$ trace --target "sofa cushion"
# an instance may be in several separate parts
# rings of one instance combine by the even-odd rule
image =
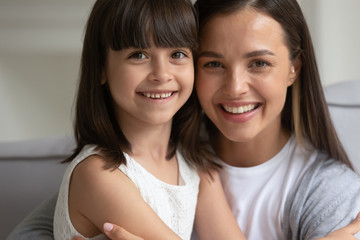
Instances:
[[[66,136],[64,137],[54,137],[42,139],[13,142],[0,142],[0,187],[1,191],[0,204],[0,224],[1,228],[0,235],[0,239],[5,239],[11,231],[29,212],[42,202],[57,193],[67,164],[61,164],[61,161],[68,157],[75,146],[73,138]]]
[[[19,141],[9,142],[0,142],[0,159],[35,159],[65,157],[69,156],[76,146],[73,137],[69,136],[61,136],[57,137],[51,137],[39,139],[35,139]]]

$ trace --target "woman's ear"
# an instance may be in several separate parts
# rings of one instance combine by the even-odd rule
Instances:
[[[302,65],[302,63],[299,54],[293,62],[292,66],[290,68],[290,72],[289,85],[287,86],[290,86],[296,81],[300,74]]]
[[[101,75],[101,83],[100,81],[101,85],[104,85],[106,82],[106,75],[104,71],[103,71]]]

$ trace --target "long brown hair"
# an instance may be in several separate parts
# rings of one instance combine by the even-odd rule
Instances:
[[[301,145],[304,139],[308,139],[312,143],[314,147],[327,154],[333,158],[342,161],[352,168],[352,166],[334,128],[325,99],[321,83],[313,46],[309,30],[301,9],[296,0],[199,0],[194,4],[198,12],[199,29],[200,33],[203,28],[210,19],[219,14],[230,14],[248,7],[261,12],[275,19],[283,28],[285,35],[285,41],[290,53],[289,59],[294,62],[296,58],[300,58],[302,65],[300,74],[293,86],[289,87],[284,108],[282,112],[282,125],[291,132],[295,132],[297,142]]]
[[[108,49],[116,51],[130,47],[143,48],[149,48],[151,43],[158,47],[188,47],[194,52],[197,48],[197,28],[195,12],[190,0],[96,0],[87,23],[82,53],[80,79],[77,96],[74,129],[77,146],[73,154],[65,161],[71,161],[81,150],[86,144],[95,144],[101,152],[113,167],[126,163],[123,151],[131,151],[131,145],[124,135],[117,122],[114,112],[112,99],[107,84],[101,84],[101,78],[105,67]],[[212,166],[211,162],[207,161],[207,153],[205,148],[200,146],[198,131],[200,123],[200,116],[197,109],[194,91],[189,99],[173,118],[172,130],[170,138],[168,159],[173,156],[178,146],[186,160],[200,167]]]

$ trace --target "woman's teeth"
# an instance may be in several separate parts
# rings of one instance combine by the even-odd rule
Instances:
[[[248,104],[250,105],[246,105],[238,107],[223,106],[224,110],[227,112],[235,114],[240,114],[248,112],[254,110],[256,106],[255,104]]]
[[[148,98],[155,99],[162,99],[170,97],[172,94],[172,92],[168,92],[170,93],[143,93],[143,97],[144,96]]]

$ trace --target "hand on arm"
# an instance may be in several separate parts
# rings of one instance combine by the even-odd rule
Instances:
[[[232,214],[225,197],[218,174],[217,172],[214,172],[211,177],[206,173],[200,173],[201,179],[200,190],[195,220],[195,226],[200,239],[213,240],[223,239],[232,240],[230,239],[239,240],[245,240],[245,238],[237,224],[235,219]],[[142,238],[129,233],[124,229],[114,224],[104,224],[104,232],[111,240],[141,240]],[[81,238],[74,238],[71,240],[84,240]],[[128,230],[130,228],[124,227]]]
[[[208,173],[199,173],[201,180],[195,219],[195,228],[200,239],[213,240],[223,239],[232,240],[230,239],[239,240],[244,240],[245,238],[232,213],[228,204],[217,172],[213,172],[211,177]]]
[[[318,239],[319,240],[352,240],[352,239],[356,240],[355,236],[353,235],[360,231],[360,212],[356,219],[347,226],[344,227],[334,231],[327,235],[326,237]],[[116,225],[107,223],[108,224],[104,224],[103,229],[104,232],[109,239],[116,240],[143,240],[143,239],[134,235],[133,235],[122,228]],[[84,240],[83,238],[79,237],[75,237],[71,240]]]
[[[101,233],[104,222],[110,222],[123,227],[132,233],[145,239],[168,240],[168,239],[181,240],[157,215],[143,199],[133,182],[119,170],[107,169],[103,168],[105,163],[99,156],[92,156],[77,166],[73,174],[70,187],[69,207],[72,221],[76,229],[80,230],[81,234],[89,233],[93,236],[97,233]],[[88,232],[89,228],[94,230]]]
[[[340,240],[338,239],[345,240],[354,240],[358,239],[353,236],[360,231],[360,212],[355,219],[348,225],[342,228],[336,230],[328,234],[326,237],[318,239],[319,240]]]
[[[116,225],[108,223],[105,223],[103,226],[103,231],[104,233],[109,239],[114,240],[145,240],[128,232],[124,229]],[[83,238],[78,236],[73,238],[71,239],[73,240],[86,240]]]

